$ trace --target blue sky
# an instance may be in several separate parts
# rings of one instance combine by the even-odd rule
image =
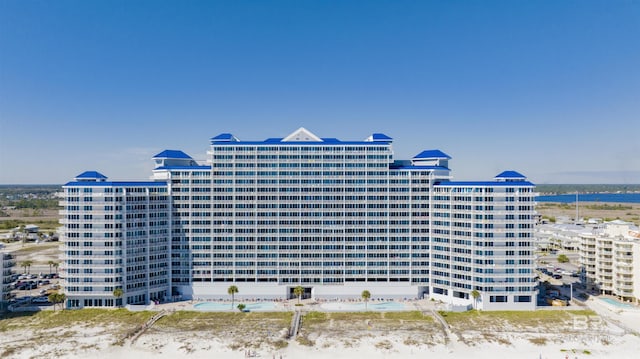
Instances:
[[[377,131],[393,137],[396,159],[407,159],[425,149],[439,149],[453,157],[450,163],[455,180],[485,180],[504,170],[518,170],[535,183],[640,183],[640,1],[140,1],[26,1],[0,0],[0,184],[64,183],[85,170],[98,170],[113,179],[148,179],[152,165],[150,157],[165,149],[180,149],[204,161],[209,138],[227,131],[246,141],[285,136],[302,126],[321,136],[358,141]]]

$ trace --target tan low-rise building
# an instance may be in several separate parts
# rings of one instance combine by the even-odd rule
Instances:
[[[588,289],[597,291],[602,294],[615,296],[622,300],[636,303],[640,303],[640,232],[637,226],[632,223],[617,220],[594,227],[591,232],[581,232],[580,237],[580,259],[583,270],[582,274],[584,282]]]

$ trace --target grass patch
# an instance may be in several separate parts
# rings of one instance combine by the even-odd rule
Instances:
[[[464,331],[465,330],[476,330],[480,331],[493,330],[505,330],[505,328],[541,328],[545,330],[565,330],[572,325],[573,319],[577,316],[597,316],[595,312],[588,310],[575,311],[545,310],[537,311],[489,311],[485,312],[475,311],[471,311],[458,313],[450,312],[440,312],[440,314],[454,330]]]
[[[315,341],[309,339],[308,337],[304,336],[298,336],[297,338],[296,336],[296,341],[301,345],[306,346],[310,346],[310,347],[315,345]]]
[[[60,246],[62,242],[43,242],[36,244],[28,244],[24,247],[19,248],[11,253],[17,256],[21,256],[26,254],[30,254],[36,252],[54,249]]]
[[[225,329],[241,328],[262,323],[269,323],[270,326],[280,326],[289,327],[293,314],[290,312],[251,312],[247,313],[233,312],[228,313],[214,312],[178,311],[159,319],[155,325],[159,328],[169,328],[190,331],[215,331]]]
[[[425,316],[419,311],[407,311],[403,312],[384,312],[382,318],[392,320],[415,321],[421,321],[434,322],[433,317],[429,316]]]
[[[143,323],[156,313],[147,311],[137,312],[131,312],[125,309],[83,309],[81,310],[72,310],[42,311],[25,314],[23,313],[10,313],[4,316],[4,319],[0,323],[0,332],[15,330],[28,329],[33,331],[58,328],[67,332],[69,327],[74,326],[90,327],[101,326],[117,327],[124,331]]]
[[[312,311],[313,312],[309,312],[303,316],[303,325],[306,324],[310,324],[310,325],[314,324],[323,323],[328,321],[328,313],[324,312],[320,312]]]
[[[286,348],[288,346],[288,342],[284,340],[278,340],[270,343],[273,348],[277,350]]]
[[[624,206],[620,204],[614,205],[608,204],[604,203],[606,204],[598,204],[586,205],[585,208],[592,210],[631,210],[634,208],[631,206]]]
[[[530,338],[528,339],[532,344],[541,346],[545,346],[547,343],[547,339],[543,337],[538,337],[536,338]]]
[[[375,346],[378,349],[385,350],[389,350],[393,348],[393,344],[388,340],[383,340],[381,341],[376,343]]]
[[[7,346],[9,347],[5,347],[1,352],[0,350],[0,357],[5,358],[11,356],[9,355],[17,354],[17,352],[18,348],[13,346]]]
[[[369,320],[380,319],[384,317],[384,313],[378,312],[355,312],[351,313],[335,312],[327,313],[329,318],[334,320],[357,321]]]

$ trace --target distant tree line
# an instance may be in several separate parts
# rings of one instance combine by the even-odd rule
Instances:
[[[58,185],[0,185],[0,207],[8,206],[17,208],[18,209],[54,209],[59,208],[58,203],[58,199],[55,198],[55,193],[60,191],[61,187]]]
[[[640,192],[640,184],[536,184],[536,191],[542,194],[556,194],[585,193],[600,193],[633,192]]]

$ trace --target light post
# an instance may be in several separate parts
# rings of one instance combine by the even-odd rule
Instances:
[[[569,302],[571,302],[573,298],[573,282],[571,282],[570,285],[570,293]]]

